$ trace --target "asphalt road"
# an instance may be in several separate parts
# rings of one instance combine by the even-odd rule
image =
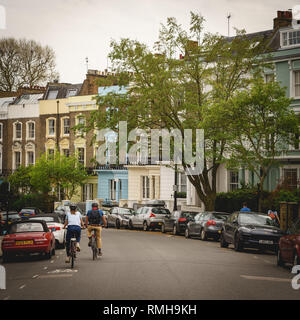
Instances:
[[[248,300],[267,299],[300,299],[300,290],[294,290],[291,285],[292,274],[289,267],[282,268],[276,267],[276,257],[272,254],[261,254],[253,249],[241,253],[235,252],[231,246],[227,249],[220,248],[219,243],[212,241],[203,241],[196,239],[186,239],[182,236],[173,236],[169,234],[163,234],[158,231],[150,232],[127,230],[105,229],[102,234],[103,242],[103,256],[97,260],[93,262],[91,250],[87,245],[86,230],[83,231],[80,252],[74,269],[70,269],[70,265],[65,263],[65,251],[60,249],[51,260],[44,260],[40,257],[21,257],[12,262],[4,264],[7,275],[6,290],[0,290],[0,300],[31,299],[53,299],[124,300],[156,300],[165,299],[184,300],[215,299],[244,299]]]

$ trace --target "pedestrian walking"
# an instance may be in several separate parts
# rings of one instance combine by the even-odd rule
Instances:
[[[245,212],[250,212],[251,211],[250,208],[247,207],[247,203],[245,202],[243,202],[243,206],[240,210],[240,211]]]

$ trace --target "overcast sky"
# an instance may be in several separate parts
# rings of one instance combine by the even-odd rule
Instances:
[[[190,11],[200,12],[206,18],[205,30],[227,35],[227,13],[232,13],[230,33],[234,35],[233,27],[244,29],[248,32],[256,32],[273,28],[273,20],[276,16],[278,10],[287,10],[300,3],[300,1],[289,0],[163,0],[37,0],[0,0],[0,5],[4,6],[6,11],[6,30],[0,30],[0,37],[9,37],[33,39],[44,45],[50,45],[56,53],[57,70],[60,74],[60,82],[81,83],[85,78],[86,70],[85,57],[89,57],[89,69],[104,70],[107,66],[107,55],[109,51],[110,39],[118,39],[126,37],[144,42],[152,47],[157,38],[160,24],[166,22],[167,17],[175,17],[184,26],[188,27],[190,15]]]

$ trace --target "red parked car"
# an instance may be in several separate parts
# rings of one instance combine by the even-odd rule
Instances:
[[[26,220],[26,221],[13,222],[10,226],[8,230],[8,234],[5,235],[2,242],[3,262],[7,262],[10,257],[20,254],[40,253],[44,255],[49,259],[55,254],[55,238],[53,232],[50,231],[45,221],[41,220],[30,221]]]
[[[277,254],[277,264],[278,266],[282,266],[286,263],[294,265],[300,265],[300,218],[289,231],[288,229],[287,235],[284,236],[280,238],[278,251]]]

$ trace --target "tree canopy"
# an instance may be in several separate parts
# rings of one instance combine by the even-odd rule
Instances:
[[[27,86],[32,87],[38,85],[43,86],[49,81],[58,80],[59,76],[55,69],[55,52],[48,46],[42,46],[33,40],[19,39],[19,40],[12,38],[2,38],[0,41],[0,90],[5,91],[11,91],[16,90],[20,87]]]

